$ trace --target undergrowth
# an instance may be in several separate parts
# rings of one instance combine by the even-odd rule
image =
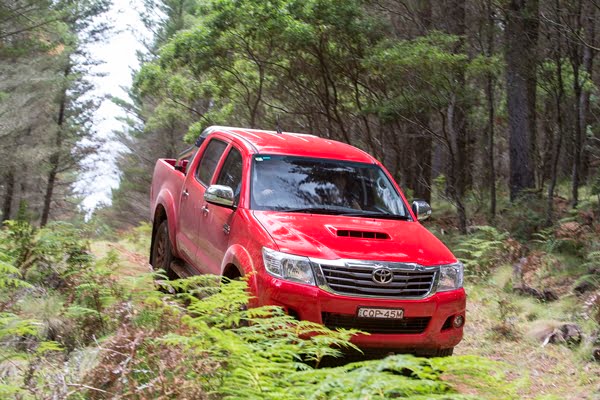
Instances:
[[[446,378],[450,376],[479,392],[479,397],[509,398],[515,391],[514,385],[506,381],[502,364],[477,357],[464,357],[424,359],[406,355],[391,356],[383,360],[364,361],[333,368],[317,368],[324,358],[341,356],[345,349],[354,348],[349,339],[356,332],[346,330],[332,331],[319,324],[294,319],[278,307],[269,306],[247,309],[248,296],[245,281],[235,281],[223,286],[213,277],[202,276],[171,282],[179,294],[170,297],[158,292],[145,293],[145,300],[160,316],[155,318],[145,315],[136,319],[138,334],[131,331],[123,332],[118,347],[135,348],[133,352],[144,356],[126,362],[108,350],[99,369],[91,373],[89,384],[111,393],[123,393],[125,385],[134,385],[137,394],[143,397],[158,397],[165,394],[163,389],[168,386],[170,395],[175,398],[190,393],[203,393],[209,397],[239,399],[365,399],[407,397],[414,398],[469,398],[457,393],[454,385]],[[169,319],[176,330],[164,328],[164,319]],[[123,371],[123,375],[117,378],[107,372],[116,370]],[[176,362],[164,357],[165,353],[177,355]],[[105,398],[100,392],[90,393],[95,398]],[[145,335],[145,340],[136,340]]]
[[[419,358],[408,355],[397,355],[380,360],[364,361],[328,368],[321,366],[323,360],[342,356],[345,350],[355,349],[349,338],[358,332],[348,330],[332,331],[318,324],[294,319],[278,307],[270,306],[249,309],[246,281],[234,281],[224,285],[215,277],[205,276],[170,282],[162,281],[162,286],[172,286],[172,295],[151,286],[143,286],[131,291],[111,274],[119,260],[115,252],[95,261],[87,251],[88,245],[72,226],[63,223],[36,230],[22,221],[9,223],[0,233],[0,398],[32,399],[69,398],[132,398],[331,399],[420,398],[514,398],[516,383],[506,380],[507,366],[481,357]]]
[[[518,244],[514,241],[510,240],[507,232],[499,232],[496,228],[489,226],[478,226],[474,228],[474,232],[461,240],[454,250],[457,257],[463,261],[465,265],[465,276],[477,279],[486,278],[492,270],[508,260],[513,259],[518,255],[520,249]]]

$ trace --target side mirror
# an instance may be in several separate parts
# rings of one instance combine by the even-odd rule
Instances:
[[[204,196],[204,200],[209,203],[219,206],[230,208],[234,209],[234,203],[235,201],[233,189],[231,187],[222,185],[211,185],[206,189]]]
[[[423,221],[427,219],[431,216],[432,211],[431,207],[426,201],[422,200],[418,199],[420,200],[414,200],[412,203],[412,209],[414,213],[419,221]]]

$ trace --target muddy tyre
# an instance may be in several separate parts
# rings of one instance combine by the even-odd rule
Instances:
[[[164,270],[166,275],[170,279],[177,279],[176,275],[170,267],[171,263],[174,259],[171,243],[169,236],[168,222],[165,219],[159,226],[157,230],[153,241],[152,256],[152,266],[155,271]]]

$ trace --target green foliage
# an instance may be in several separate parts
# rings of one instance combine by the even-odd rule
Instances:
[[[600,289],[600,274],[596,273],[591,273],[587,272],[582,275],[575,281],[574,286],[576,287],[581,286],[588,287],[587,291],[588,290],[593,290]],[[600,251],[593,251],[586,254],[584,262],[581,267],[589,270],[587,271],[592,271],[593,269],[597,269],[600,264]]]
[[[15,217],[15,209],[10,205],[18,202],[17,197],[31,204],[33,220],[41,217],[42,224],[46,223],[49,208],[59,198],[66,200],[62,204],[60,214],[76,213],[76,203],[72,196],[72,184],[81,168],[80,160],[97,149],[90,141],[83,143],[94,132],[91,116],[101,102],[91,96],[83,96],[95,86],[90,80],[90,68],[99,61],[79,56],[86,45],[101,38],[108,25],[99,16],[107,10],[112,0],[7,0],[0,2],[0,28],[2,44],[0,48],[0,74],[3,78],[0,82],[0,113],[3,122],[0,128],[0,135],[3,144],[0,148],[0,181],[3,188],[16,187],[18,181],[32,183],[20,185],[20,193],[7,188],[3,220]]]
[[[424,109],[441,109],[447,106],[453,93],[461,92],[465,89],[452,77],[467,67],[469,60],[466,54],[458,53],[453,50],[456,46],[460,38],[456,36],[434,31],[425,36],[410,40],[399,41],[395,40],[384,42],[372,50],[371,54],[365,61],[367,67],[382,84],[393,90],[388,95],[388,100],[370,106],[385,121],[394,121],[400,117],[413,115]],[[411,82],[410,86],[404,83]]]
[[[151,239],[152,235],[152,223],[144,222],[129,231],[125,238],[128,242],[132,243],[138,252],[144,254],[149,252]],[[115,259],[115,264],[117,261]]]
[[[555,227],[551,227],[540,230],[542,231],[533,234],[533,238],[532,242],[539,244],[543,250],[547,253],[554,253],[559,246],[561,240],[565,240],[556,237]]]
[[[585,261],[583,265],[585,267],[597,267],[600,263],[600,251],[593,251],[586,254]]]
[[[91,261],[87,244],[82,238],[81,232],[71,225],[63,223],[53,223],[42,229],[37,230],[25,220],[6,221],[7,231],[0,233],[0,248],[14,258],[15,267],[30,280],[36,281],[57,278],[89,265]]]
[[[318,103],[322,85],[318,77],[322,72],[321,64],[327,64],[331,79],[336,79],[335,89],[340,101],[340,108],[358,111],[355,98],[360,87],[351,82],[345,68],[359,69],[355,73],[366,72],[359,60],[366,49],[382,37],[381,24],[364,11],[361,1],[354,0],[341,2],[336,0],[302,1],[264,0],[224,1],[205,1],[196,13],[196,24],[178,32],[161,47],[158,59],[154,62],[145,64],[135,78],[134,89],[137,95],[156,98],[160,102],[149,117],[148,125],[155,129],[173,126],[171,115],[183,121],[189,129],[187,140],[194,138],[201,129],[198,125],[219,124],[253,126],[268,123],[274,125],[276,115],[297,100],[299,105],[308,96]],[[210,107],[207,103],[202,99],[210,99]]]
[[[506,258],[509,248],[507,242],[508,236],[507,232],[501,233],[496,228],[489,226],[478,226],[473,234],[466,236],[458,245],[454,250],[457,255],[465,264],[465,274],[468,276],[482,278],[488,275],[492,269],[506,262]]]
[[[289,399],[301,397],[324,399],[409,397],[414,398],[461,398],[452,382],[457,379],[482,394],[493,391],[497,398],[509,397],[513,386],[505,383],[501,365],[480,358],[424,359],[400,355],[381,360],[365,361],[332,368],[322,367],[323,362],[340,356],[347,350],[358,351],[349,339],[358,332],[350,330],[332,331],[319,324],[296,320],[274,305],[248,309],[249,298],[246,281],[232,281],[223,285],[218,277],[202,276],[160,283],[171,288],[174,294],[170,295],[147,286],[139,286],[127,293],[111,274],[120,259],[115,252],[109,252],[103,260],[94,261],[82,253],[87,245],[70,225],[56,225],[46,230],[34,230],[24,224],[9,223],[0,240],[0,249],[10,249],[15,255],[26,254],[33,260],[27,264],[32,271],[43,265],[56,272],[57,289],[51,280],[35,280],[13,288],[21,300],[0,313],[0,340],[3,344],[2,359],[10,361],[13,373],[0,376],[0,392],[16,394],[25,387],[23,396],[54,397],[64,387],[53,383],[58,375],[67,384],[101,388],[116,396],[126,395],[133,388],[140,397],[181,396],[201,397],[207,393],[224,398]],[[103,335],[101,360],[85,373],[75,373],[79,368],[60,370],[63,358],[74,358],[78,348],[88,345],[92,338],[100,339]],[[31,294],[23,287],[33,285],[39,294]],[[82,396],[96,396],[99,392],[90,390]],[[145,233],[145,226],[132,236]],[[13,243],[9,241],[10,237],[23,239]],[[16,273],[12,265],[9,274]]]
[[[499,213],[502,217],[497,220],[496,226],[498,229],[508,231],[514,239],[524,242],[532,239],[535,233],[540,232],[546,225],[546,213],[545,202],[540,201],[535,194],[528,194],[512,202],[499,207]]]
[[[0,290],[5,290],[31,286],[29,284],[21,279],[21,275],[19,271],[15,266],[11,265],[12,259],[5,253],[0,250]]]
[[[491,335],[492,340],[515,340],[520,339],[521,335],[516,325],[520,308],[512,302],[510,298],[505,295],[501,295],[499,299],[497,299],[498,315],[497,323],[493,325]]]
[[[35,352],[39,355],[49,352],[62,352],[64,349],[60,344],[54,341],[44,341],[39,344]]]
[[[0,341],[4,347],[0,359],[7,360],[14,365],[14,372],[0,380],[1,390],[8,390],[17,382],[16,387],[27,387],[29,391],[39,397],[44,393],[53,393],[49,379],[45,374],[59,366],[52,357],[63,357],[76,347],[89,344],[96,337],[110,333],[119,322],[118,316],[114,314],[114,305],[121,301],[123,293],[120,286],[111,275],[116,261],[116,254],[109,254],[107,258],[95,263],[88,251],[88,244],[81,231],[68,224],[52,224],[42,229],[35,229],[24,220],[6,222],[6,229],[0,232],[0,283],[3,289],[0,298]],[[48,360],[48,365],[42,366],[42,360]],[[32,382],[42,382],[40,387]]]
[[[6,339],[8,337],[38,336],[40,331],[40,325],[39,321],[28,319],[23,319],[16,315],[11,313],[0,313],[0,340]]]
[[[573,236],[558,236],[556,230],[558,228],[552,227],[543,230],[538,233],[533,234],[533,243],[537,243],[545,253],[549,255],[553,254],[572,255],[578,257],[582,257],[582,253],[584,250],[584,243],[581,238]]]
[[[142,344],[131,338],[119,346],[136,346],[136,355],[125,370],[112,364],[103,365],[91,374],[90,385],[100,385],[113,393],[120,393],[128,388],[121,383],[127,378],[128,385],[134,385],[142,397],[160,397],[168,386],[171,395],[176,397],[198,392],[216,395],[220,398],[269,399],[295,399],[302,397],[317,399],[361,399],[407,397],[414,398],[470,398],[457,393],[449,376],[481,394],[493,394],[495,398],[509,398],[513,392],[513,384],[505,382],[504,367],[500,364],[476,357],[456,357],[452,359],[424,359],[406,355],[398,355],[381,360],[363,361],[339,367],[317,367],[325,360],[342,355],[343,350],[356,349],[348,339],[357,332],[345,330],[332,331],[319,324],[294,319],[278,307],[269,306],[247,309],[248,300],[247,287],[245,281],[232,281],[222,286],[218,277],[200,276],[169,282],[178,294],[166,297],[153,290],[138,294],[144,299],[146,312],[136,322],[143,322],[143,330],[157,333]],[[121,370],[123,375],[105,380],[103,370]],[[176,354],[176,361],[172,362],[166,354]],[[108,361],[113,350],[109,349],[105,356]],[[139,334],[131,333],[126,336],[134,339]],[[164,320],[171,321],[171,325],[165,326]]]

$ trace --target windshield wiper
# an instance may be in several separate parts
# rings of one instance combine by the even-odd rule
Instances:
[[[338,215],[357,217],[367,217],[385,219],[405,220],[407,221],[412,219],[407,215],[399,215],[395,214],[376,211],[372,211],[362,210],[364,211],[348,212],[343,212]]]
[[[301,208],[285,208],[277,209],[275,210],[281,212],[302,213],[324,214],[339,215],[345,215],[345,211],[333,208],[319,207],[305,207]]]
[[[323,214],[337,215],[353,217],[364,217],[385,219],[406,220],[410,220],[410,217],[406,215],[400,215],[376,211],[369,211],[365,210],[361,211],[351,211],[322,207],[305,207],[301,208],[283,208],[275,210],[281,212]]]

